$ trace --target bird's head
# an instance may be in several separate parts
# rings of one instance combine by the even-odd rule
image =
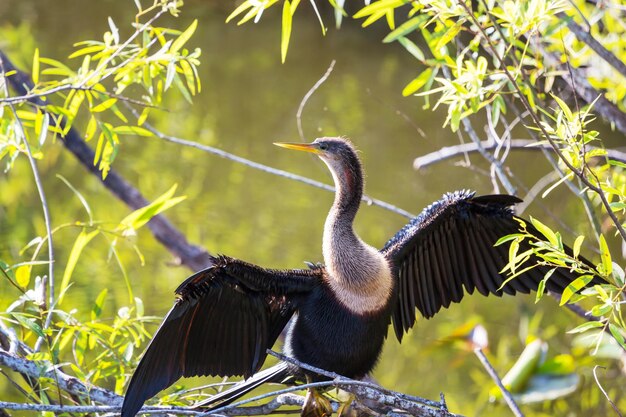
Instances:
[[[363,181],[361,166],[357,153],[350,141],[344,138],[338,137],[323,137],[315,139],[313,142],[307,144],[303,143],[274,143],[275,145],[290,149],[309,152],[314,154],[324,161],[332,173],[337,189],[342,191],[347,194],[355,196],[357,202],[360,200],[360,194],[362,193]]]
[[[315,139],[312,143],[273,143],[281,147],[313,153],[322,159],[329,167],[333,172],[341,172],[347,168],[351,168],[355,165],[360,165],[358,159],[356,151],[350,141],[344,138],[338,137],[324,137]]]

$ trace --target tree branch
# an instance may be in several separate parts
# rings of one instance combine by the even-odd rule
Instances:
[[[417,170],[421,169],[433,164],[468,153],[480,152],[481,148],[485,150],[492,150],[499,146],[495,141],[491,140],[480,141],[480,145],[474,142],[445,147],[443,147],[438,150],[419,157],[415,158],[413,164],[413,168]],[[548,149],[546,150],[552,150],[551,146],[547,144],[538,144],[537,141],[530,139],[510,139],[510,145],[511,149],[528,150],[530,151]],[[621,162],[626,163],[626,153],[613,149],[606,149],[607,154],[610,159]],[[590,151],[598,148],[593,147],[589,147]]]
[[[590,31],[585,29],[573,20],[574,19],[563,12],[558,12],[556,17],[566,22],[569,29],[574,33],[578,40],[586,44],[599,56],[606,62],[612,66],[624,77],[626,77],[626,64],[615,56],[612,52],[607,49],[597,40],[591,35]]]
[[[17,356],[0,349],[0,365],[5,366],[24,375],[37,379],[44,377],[49,378],[57,382],[60,389],[71,394],[74,394],[103,404],[114,405],[121,405],[122,397],[102,388],[94,386],[88,386],[78,379],[68,375],[60,371],[54,366],[43,365]]]

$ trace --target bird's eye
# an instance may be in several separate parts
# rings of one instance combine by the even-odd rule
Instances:
[[[319,149],[323,151],[326,151],[328,149],[328,145],[326,143],[323,143],[319,144]]]

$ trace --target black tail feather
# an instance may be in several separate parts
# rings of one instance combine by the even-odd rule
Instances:
[[[281,362],[276,365],[255,374],[249,378],[234,385],[226,390],[215,395],[208,399],[201,402],[196,405],[197,408],[205,408],[214,409],[218,407],[225,406],[231,403],[261,385],[270,382],[282,382],[290,375],[289,366],[286,362]]]

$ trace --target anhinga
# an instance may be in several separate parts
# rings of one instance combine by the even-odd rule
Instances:
[[[362,198],[364,180],[361,164],[352,143],[342,138],[320,138],[309,144],[277,143],[281,147],[314,153],[324,161],[332,173],[336,189],[334,202],[326,220],[323,235],[324,264],[307,269],[277,270],[267,269],[225,256],[214,257],[212,266],[189,277],[176,290],[177,300],[151,341],[129,384],[122,409],[122,417],[134,416],[145,401],[183,376],[243,376],[246,380],[210,399],[211,403],[232,401],[266,381],[282,381],[287,375],[302,379],[307,376],[290,364],[281,363],[260,373],[266,354],[291,319],[284,346],[285,354],[302,362],[352,378],[361,378],[373,369],[378,359],[391,321],[399,341],[416,321],[415,308],[427,319],[452,302],[459,302],[466,291],[471,294],[476,290],[484,295],[526,293],[536,289],[547,270],[537,266],[503,285],[505,278],[499,272],[508,262],[508,247],[493,245],[502,236],[518,232],[519,224],[509,207],[522,200],[510,195],[476,196],[466,190],[445,195],[408,223],[379,250],[367,244],[357,236],[352,226]],[[558,268],[546,283],[547,290],[559,293],[577,277],[566,268]]]

